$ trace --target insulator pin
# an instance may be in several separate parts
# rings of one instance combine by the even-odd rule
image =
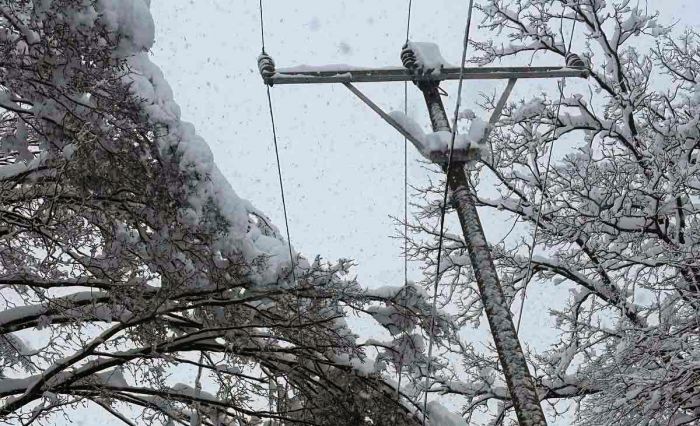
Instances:
[[[260,73],[263,79],[268,79],[272,77],[276,73],[275,68],[275,64],[273,60],[270,56],[263,52],[258,58],[258,65]]]
[[[585,67],[585,63],[584,62],[579,56],[574,53],[568,53],[565,58],[567,67],[580,68]]]
[[[417,58],[415,52],[410,48],[408,44],[405,44],[402,49],[401,54],[401,59],[404,67],[410,70],[414,70],[417,66]]]

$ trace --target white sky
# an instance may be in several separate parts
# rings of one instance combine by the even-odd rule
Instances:
[[[276,116],[292,241],[294,248],[310,258],[317,254],[332,260],[342,257],[357,259],[360,282],[368,286],[403,284],[402,242],[391,238],[395,230],[389,215],[403,216],[403,138],[340,85],[274,86],[272,93]],[[184,119],[193,123],[212,149],[216,163],[241,197],[247,198],[271,217],[280,229],[284,228],[265,93],[255,62],[261,48],[257,0],[151,0],[157,33],[153,60],[163,70],[174,91]],[[304,1],[266,0],[265,4],[266,48],[280,67],[302,64],[344,63],[371,66],[400,65],[399,53],[405,38],[407,0],[386,0]],[[438,42],[446,60],[458,65],[468,1],[444,0],[413,0],[411,40]],[[678,21],[680,25],[696,25],[700,16],[700,0],[648,0],[648,8],[662,10],[662,22]],[[403,83],[371,84],[360,87],[387,111],[403,109]],[[549,321],[546,317],[525,316],[526,341],[537,346],[551,338]],[[409,85],[409,115],[427,127],[428,121],[419,91]],[[553,91],[553,82],[519,82],[512,100],[532,91]],[[496,239],[510,227],[500,218],[486,215],[482,219],[488,235]],[[414,162],[419,157],[409,145],[409,181],[421,184],[427,172]],[[476,109],[471,102],[480,91],[491,91],[498,86],[466,82],[464,94],[466,106]],[[528,289],[529,304],[551,297],[551,289]],[[80,412],[75,424],[96,425],[95,413]],[[456,86],[445,85],[450,97],[446,99],[446,108],[452,112]],[[477,29],[479,19],[475,19],[471,34],[477,39],[490,36]],[[98,414],[101,425],[114,424],[111,419]],[[410,275],[419,279],[415,266]]]

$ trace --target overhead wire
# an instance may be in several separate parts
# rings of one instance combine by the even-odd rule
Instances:
[[[296,279],[293,252],[291,242],[291,241],[288,217],[281,164],[280,159],[278,141],[274,113],[269,85],[266,85],[266,90],[273,140],[277,171],[285,224],[288,247],[290,257],[291,273],[294,283],[296,283]],[[263,11],[263,1],[259,0],[260,21],[262,53],[265,54],[264,18]]]
[[[270,86],[266,84],[266,91],[273,141],[277,172],[283,211],[290,263],[292,282],[293,287],[298,285],[295,268],[295,261],[291,241],[290,231],[282,171],[279,151],[279,147],[275,120],[270,88]],[[261,50],[262,54],[266,54],[265,47],[264,15],[263,10],[263,0],[259,0],[259,12],[261,35]],[[296,300],[300,326],[300,341],[303,347],[303,341],[304,337],[301,325],[303,322],[300,297],[297,292]],[[272,406],[273,393],[270,393],[270,406]]]
[[[276,128],[269,85],[266,90],[273,137],[274,147],[279,184],[284,217],[291,267],[291,271],[293,282],[296,283],[295,267],[289,227],[288,217],[283,180],[278,145]]]
[[[460,71],[454,117],[447,165],[445,185],[441,207],[440,227],[435,280],[431,310],[431,319],[428,337],[429,338],[427,368],[424,395],[422,425],[425,426],[425,422],[427,417],[427,402],[430,382],[433,346],[434,342],[433,338],[437,305],[437,297],[440,277],[441,275],[441,255],[444,237],[444,225],[449,187],[449,182],[451,167],[453,159],[454,146],[457,130],[457,123],[460,108],[467,49],[469,44],[469,37],[473,7],[473,0],[469,0],[468,6],[467,19],[464,34],[462,56],[460,64]]]
[[[404,226],[404,236],[403,247],[404,263],[403,267],[404,279],[404,289],[407,289],[408,281],[408,140],[404,135],[404,150],[403,154],[404,180],[403,184],[404,208],[404,216],[403,220]],[[399,355],[399,362],[397,382],[396,400],[397,404],[396,409],[397,411],[400,404],[400,400],[403,369],[403,350]],[[405,43],[408,44],[410,37],[410,30],[412,6],[412,0],[408,0],[406,31],[406,36]],[[408,82],[404,80],[404,115],[408,114]]]
[[[410,38],[410,26],[411,20],[412,4],[412,0],[409,0],[408,3],[407,23],[406,28],[406,42],[408,42]]]
[[[404,284],[407,284],[408,280],[408,140],[404,135]],[[410,26],[411,20],[412,0],[408,0],[407,22],[406,27],[406,38],[405,43],[408,44],[410,37]],[[404,115],[407,115],[408,111],[408,82],[404,80]]]
[[[259,0],[259,11],[260,21],[261,43],[261,49],[262,53],[266,53],[265,50],[265,44],[264,27],[263,8],[263,4],[262,0]]]
[[[533,272],[532,261],[540,224],[542,208],[548,182],[551,162],[553,149],[553,143],[556,137],[556,131],[557,125],[556,121],[559,117],[567,77],[563,77],[560,83],[558,83],[560,91],[558,104],[556,110],[554,128],[548,142],[552,143],[549,150],[546,164],[545,173],[542,186],[542,193],[538,204],[536,218],[528,257],[528,261],[526,273],[524,281],[521,299],[516,326],[516,333],[519,333],[526,297],[527,288]],[[571,51],[572,42],[577,20],[575,13],[568,45],[564,46],[566,50],[564,56],[568,55]],[[565,9],[563,10],[560,22],[560,32],[562,31],[564,14]]]

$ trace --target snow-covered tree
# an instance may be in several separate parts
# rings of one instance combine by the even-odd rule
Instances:
[[[700,150],[700,37],[695,31],[661,26],[656,14],[632,1],[570,0],[488,1],[476,3],[484,19],[480,28],[495,35],[489,41],[474,43],[476,63],[485,64],[522,58],[534,64],[563,63],[570,49],[582,57],[591,74],[587,82],[570,81],[559,85],[559,91],[511,103],[491,135],[490,150],[471,172],[480,208],[517,220],[524,236],[493,243],[492,247],[506,295],[511,298],[516,318],[525,286],[567,286],[571,296],[550,313],[556,320],[560,341],[548,349],[530,350],[529,357],[542,400],[556,410],[576,407],[576,420],[584,425],[694,424],[700,420],[700,329],[699,316],[700,296],[700,187],[698,157]],[[442,348],[461,357],[461,364],[448,366],[435,377],[430,391],[464,397],[464,414],[485,409],[497,425],[508,421],[512,409],[496,357],[465,344]],[[470,325],[482,318],[482,308],[462,237],[447,231],[444,253],[441,303],[457,307],[457,325]],[[425,265],[426,285],[434,284],[438,206],[437,201],[425,203],[410,226],[415,236],[409,253]],[[438,182],[423,191],[426,201],[437,200],[444,183]],[[541,311],[537,300],[526,300],[525,311]],[[532,231],[538,228],[534,255],[529,263]],[[491,110],[496,102],[486,95],[483,106]]]
[[[155,36],[147,0],[0,0],[0,385],[0,419],[11,424],[49,423],[83,405],[105,411],[126,424],[236,425],[269,422],[319,424],[420,424],[423,408],[418,399],[428,374],[431,394],[462,398],[464,416],[475,422],[483,409],[496,425],[512,420],[511,405],[494,350],[484,352],[466,342],[460,329],[479,322],[483,310],[461,236],[446,232],[440,305],[456,313],[437,316],[433,339],[442,357],[429,363],[425,353],[432,306],[419,284],[364,290],[351,275],[351,261],[325,262],[294,255],[269,218],[235,193],[216,167],[208,146],[181,117],[168,84],[147,55]],[[571,296],[552,311],[560,341],[551,347],[528,351],[541,399],[555,410],[576,408],[576,420],[583,425],[692,424],[700,420],[698,304],[700,297],[698,153],[700,146],[700,54],[698,33],[662,27],[654,14],[626,0],[614,4],[598,0],[489,0],[476,3],[484,18],[482,28],[501,35],[473,45],[480,65],[526,56],[531,62],[563,62],[570,49],[582,57],[591,75],[586,83],[568,81],[555,93],[511,103],[489,138],[490,148],[470,172],[480,209],[516,218],[523,236],[491,244],[504,290],[516,312],[527,286],[567,286]],[[434,285],[438,203],[442,182],[424,189],[425,204],[409,226],[415,235],[408,254],[424,263],[426,285]],[[383,327],[390,338],[359,341],[344,320],[351,312],[367,316]],[[428,406],[430,424],[461,424],[459,419],[434,402]],[[538,228],[534,256],[530,257],[532,229]],[[540,310],[536,301],[528,300],[524,310]],[[494,100],[486,96],[483,106],[493,108]]]
[[[127,424],[168,424],[221,425],[258,424],[265,421],[313,424],[418,424],[421,410],[407,396],[397,405],[397,389],[379,375],[401,353],[417,366],[426,364],[415,328],[428,328],[430,307],[424,292],[414,285],[366,291],[348,274],[352,262],[310,262],[299,255],[291,262],[290,249],[270,220],[250,203],[239,198],[215,166],[210,150],[191,125],[180,120],[180,113],[162,73],[147,57],[155,35],[147,0],[1,0],[0,5],[0,289],[0,419],[11,424],[47,424],[79,405],[102,409]],[[362,312],[386,326],[396,340],[358,342],[343,318],[350,312]],[[436,330],[445,337],[448,322],[438,320]]]

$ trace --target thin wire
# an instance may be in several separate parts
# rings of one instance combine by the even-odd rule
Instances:
[[[292,248],[286,203],[279,151],[275,120],[270,91],[270,85],[266,86],[266,91],[273,138],[276,163],[284,217],[291,267],[291,272],[294,283],[296,283],[296,279],[293,252]],[[263,1],[259,0],[260,21],[262,53],[265,53],[264,15],[263,14]]]
[[[408,280],[408,259],[407,255],[408,239],[408,157],[408,141],[406,137],[404,137],[404,283],[407,284]],[[409,0],[408,5],[406,32],[406,43],[408,43],[410,36],[410,28],[412,5],[412,0]],[[408,82],[404,80],[404,115],[407,115],[408,93]]]
[[[404,285],[407,285],[408,281],[408,141],[406,137],[404,137]],[[408,43],[410,36],[410,28],[412,5],[412,0],[408,0],[408,7],[406,29],[406,43]],[[407,115],[408,93],[408,82],[404,80],[404,115]]]
[[[297,285],[294,257],[291,242],[290,230],[286,202],[281,164],[280,159],[276,126],[269,85],[267,85],[266,90],[273,140],[277,170],[286,232],[290,260],[291,274],[294,285]],[[261,38],[261,48],[263,55],[265,52],[265,41],[264,24],[263,1],[261,0],[259,2]],[[300,298],[297,292],[297,307],[300,325],[303,323]],[[303,327],[300,327],[300,339],[302,346],[304,338],[303,333]],[[272,393],[270,396],[270,404],[272,407]]]
[[[410,30],[411,13],[412,7],[412,0],[409,0],[408,5],[407,23],[406,28],[406,42],[409,42]]]
[[[533,232],[532,241],[528,257],[528,263],[519,310],[516,326],[516,334],[519,333],[524,306],[526,298],[526,291],[530,280],[532,276],[532,260],[540,223],[542,207],[548,182],[553,146],[550,146],[546,166],[545,174],[543,182],[542,193],[538,206],[535,226]],[[558,120],[563,97],[566,80],[564,76],[559,84],[560,88],[559,100],[557,106],[555,120]],[[565,56],[570,53],[576,24],[576,15],[574,18],[568,48],[566,48]],[[556,121],[553,132],[550,138],[549,142],[553,142],[556,136]],[[563,22],[563,11],[562,13],[562,24]]]
[[[404,252],[404,287],[408,286],[408,140],[404,136]],[[400,401],[403,364],[403,353],[401,353],[399,363],[397,385],[397,396],[396,394],[397,404],[394,416],[395,417],[399,407]],[[412,0],[408,0],[408,7],[406,29],[406,45],[410,37],[410,28],[412,5]],[[408,93],[408,82],[404,80],[404,115],[407,115]]]
[[[296,283],[296,279],[293,254],[289,227],[287,210],[282,173],[281,168],[275,122],[269,86],[267,86],[266,89],[269,111],[271,120],[275,154],[282,204],[289,252],[291,265],[291,272],[294,283]]]
[[[259,0],[260,23],[261,37],[262,53],[265,53],[265,44],[264,29],[263,8],[263,1]]]
[[[408,141],[406,137],[404,137],[404,284],[408,284]],[[404,82],[404,115],[407,115],[407,101],[408,95],[407,82]]]
[[[425,426],[425,422],[427,417],[427,403],[429,387],[430,373],[432,361],[433,339],[438,288],[441,272],[440,268],[441,258],[441,252],[443,244],[444,234],[444,223],[448,196],[450,172],[453,158],[453,151],[457,130],[457,123],[461,101],[461,96],[463,84],[467,50],[469,42],[469,35],[471,23],[473,6],[473,0],[469,0],[467,21],[464,33],[463,49],[460,67],[460,72],[456,102],[447,167],[445,186],[441,208],[440,230],[438,246],[436,273],[431,311],[431,321],[429,338],[427,371],[423,407],[423,412],[422,425]]]

